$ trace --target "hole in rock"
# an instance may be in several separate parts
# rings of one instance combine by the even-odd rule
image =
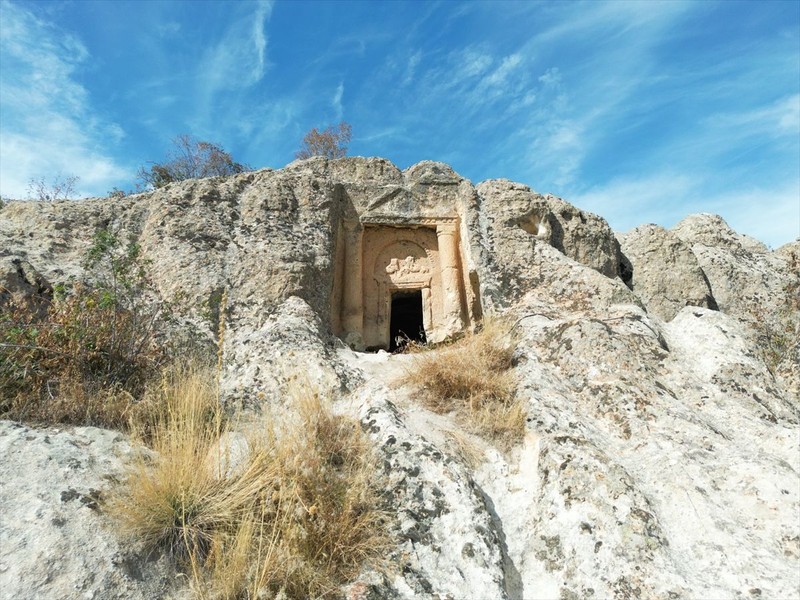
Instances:
[[[423,321],[423,313],[422,290],[406,291],[393,293],[391,299],[390,326],[390,353],[400,349],[409,341],[426,342],[426,338]]]

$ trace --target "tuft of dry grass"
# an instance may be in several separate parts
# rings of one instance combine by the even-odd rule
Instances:
[[[147,441],[157,454],[155,459],[144,455],[131,466],[124,502],[114,503],[127,530],[136,535],[150,548],[160,548],[183,560],[193,555],[204,555],[210,546],[212,531],[230,517],[219,503],[219,483],[210,469],[202,468],[211,449],[221,434],[223,427],[216,405],[216,395],[212,381],[203,371],[191,366],[165,372],[160,387],[152,392],[152,411],[136,427],[134,434]]]
[[[426,406],[435,412],[444,413],[454,412],[463,423],[475,432],[498,442],[507,447],[523,436],[526,416],[522,403],[516,398],[515,391],[516,385],[512,369],[515,341],[508,324],[500,320],[485,320],[480,331],[469,334],[445,347],[425,352],[415,351],[412,366],[406,374],[406,381],[419,390]]]
[[[472,440],[462,431],[453,429],[444,432],[445,437],[450,445],[454,454],[460,458],[467,466],[474,470],[480,466],[484,459],[484,453],[479,445]]]
[[[365,561],[377,560],[387,547],[386,516],[379,508],[378,474],[367,438],[355,420],[332,413],[316,392],[298,383],[292,393],[296,414],[276,416],[245,436],[234,433],[218,414],[213,373],[186,372],[164,386],[164,399],[167,409],[155,417],[149,435],[156,458],[139,460],[132,468],[124,491],[113,504],[126,531],[143,540],[149,548],[168,551],[190,575],[197,596],[230,599],[263,598],[282,593],[289,598],[328,597],[337,594],[340,586],[356,576]],[[246,452],[233,452],[231,439],[245,440]]]

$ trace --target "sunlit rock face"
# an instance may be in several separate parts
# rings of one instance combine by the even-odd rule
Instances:
[[[622,251],[628,262],[631,274],[631,287],[647,306],[648,312],[668,322],[685,306],[698,306],[715,309],[717,306],[707,279],[690,246],[674,233],[656,225],[641,225],[620,238]]]
[[[800,598],[800,424],[800,247],[796,241],[774,251],[733,231],[716,215],[692,215],[668,231],[650,224],[617,236],[603,219],[507,179],[471,184],[442,163],[422,162],[403,171],[381,158],[316,159],[220,179],[191,180],[130,198],[48,203],[11,202],[0,209],[0,312],[14,302],[44,303],[56,284],[87,277],[82,260],[96,230],[104,227],[141,244],[157,293],[174,303],[178,326],[221,351],[220,390],[229,406],[276,405],[293,410],[285,389],[300,377],[359,419],[374,442],[385,484],[384,508],[396,518],[384,568],[368,568],[342,593],[349,598]],[[3,465],[0,495],[0,597],[178,597],[175,577],[158,557],[143,556],[117,533],[99,502],[135,449],[123,434],[88,428],[41,429],[7,422],[0,424]],[[525,439],[507,453],[463,428],[452,416],[430,413],[406,387],[391,383],[414,365],[412,356],[354,351],[391,349],[398,333],[438,341],[475,328],[487,314],[509,316],[517,339],[513,371],[528,415]]]
[[[529,253],[536,243],[547,243],[611,278],[618,275],[619,245],[605,221],[551,196],[542,196],[521,185],[502,180],[485,182],[476,188],[445,164],[425,161],[402,171],[383,158],[313,159],[296,162],[279,171],[263,170],[226,178],[184,181],[149,193],[121,199],[90,199],[75,203],[13,203],[3,210],[0,232],[7,241],[4,252],[10,259],[24,260],[41,271],[46,282],[82,277],[81,260],[96,230],[108,227],[122,239],[138,242],[150,264],[149,275],[165,298],[176,301],[188,316],[211,314],[215,320],[222,291],[226,289],[231,335],[237,335],[238,328],[259,326],[287,297],[298,296],[307,302],[329,330],[354,348],[389,349],[398,333],[437,342],[475,326],[485,306],[506,306],[520,297],[536,278],[529,268]],[[405,309],[416,319],[403,330],[392,319],[393,301],[411,297]]]

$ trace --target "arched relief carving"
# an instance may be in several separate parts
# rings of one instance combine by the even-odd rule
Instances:
[[[429,250],[417,243],[410,240],[401,240],[389,244],[381,251],[376,259],[373,270],[375,278],[379,282],[387,279],[392,283],[397,283],[423,281],[430,282],[432,267],[432,261]]]
[[[432,248],[427,248],[416,241],[401,238],[388,243],[378,254],[373,267],[373,277],[378,291],[375,297],[376,320],[377,330],[387,329],[390,317],[390,304],[392,293],[401,290],[421,290],[423,302],[423,318],[426,329],[430,328],[434,318],[434,308],[431,302],[431,291],[433,275],[435,271],[434,264],[435,254]],[[403,235],[399,232],[406,231],[408,236],[429,237],[428,243],[433,240],[432,236],[421,234],[416,229],[398,230],[397,235]]]
[[[422,226],[410,227],[396,227],[369,224],[364,226],[364,277],[363,281],[364,313],[364,347],[388,347],[391,315],[391,299],[393,294],[401,290],[421,290],[426,333],[434,327],[440,311],[439,291],[441,287],[441,277],[439,271],[437,236],[434,228]]]

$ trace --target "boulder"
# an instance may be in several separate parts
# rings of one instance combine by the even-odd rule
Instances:
[[[717,307],[707,280],[690,246],[675,234],[657,225],[641,225],[620,238],[622,252],[631,266],[631,275],[630,284],[634,292],[645,304],[649,312],[668,322],[685,306],[700,306],[713,309]]]
[[[40,598],[111,599],[149,599],[166,597],[181,588],[166,558],[142,553],[134,540],[126,540],[119,535],[119,525],[113,514],[109,514],[106,503],[115,482],[124,476],[124,463],[136,452],[124,435],[117,432],[88,427],[68,428],[34,428],[8,421],[0,421],[0,523],[0,598],[22,600]]]
[[[707,214],[689,215],[671,230],[690,246],[708,280],[714,297],[720,310],[746,323],[756,346],[760,349],[770,371],[778,377],[778,383],[800,399],[800,300],[800,240],[790,243],[773,252],[763,244],[749,237],[736,233],[719,216]]]
[[[475,187],[476,195],[473,204],[476,215],[469,223],[472,236],[470,243],[474,253],[484,265],[479,269],[487,298],[503,305],[519,298],[532,284],[529,265],[534,246],[538,243],[547,244],[580,263],[590,267],[607,277],[615,278],[620,275],[621,254],[618,241],[605,220],[598,216],[581,210],[554,196],[538,194],[525,185],[502,179],[484,181]]]

